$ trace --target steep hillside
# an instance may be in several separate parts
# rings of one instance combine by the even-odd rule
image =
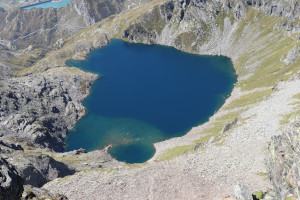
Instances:
[[[64,43],[64,39],[65,39],[90,25],[95,23],[111,15],[130,9],[139,5],[143,1],[137,0],[118,0],[113,1],[107,0],[73,0],[65,7],[57,9],[51,8],[45,9],[37,8],[26,10],[18,8],[9,9],[5,12],[1,11],[0,14],[0,38],[0,67],[2,68],[3,74],[14,74],[14,72],[32,65],[38,60],[44,57],[50,51],[61,47]]]
[[[8,42],[8,48],[13,49],[26,48],[30,45],[37,46],[42,46],[45,48],[50,45],[54,45],[58,39],[67,37],[81,29],[82,29],[109,16],[120,12],[127,9],[125,6],[126,1],[122,0],[116,1],[99,0],[95,1],[87,0],[74,0],[69,3],[67,7],[58,9],[50,8],[45,9],[37,8],[26,10],[18,8],[11,9],[0,14],[1,21],[0,24],[0,38],[3,40]]]
[[[275,177],[283,170],[275,168],[277,161],[268,161],[269,171],[264,163],[267,153],[267,143],[272,136],[279,135],[291,116],[298,114],[300,82],[299,78],[300,62],[300,4],[298,0],[272,1],[240,0],[165,0],[161,1],[156,0],[107,18],[81,31],[67,39],[58,48],[29,68],[18,71],[18,77],[6,78],[1,84],[5,85],[2,90],[0,107],[2,110],[0,120],[2,137],[9,141],[19,141],[24,150],[12,150],[14,157],[18,154],[38,154],[42,152],[78,170],[76,174],[49,182],[43,187],[53,193],[59,192],[72,199],[220,199],[233,195],[234,188],[237,183],[247,184],[251,192],[259,190],[268,191],[272,187],[266,176],[268,171],[275,187],[274,199],[298,194],[288,189],[297,187],[288,185],[284,193],[278,192],[286,182]],[[155,144],[156,154],[152,160],[144,164],[130,165],[116,162],[104,152],[95,151],[90,153],[80,152],[62,154],[36,149],[41,148],[61,150],[67,132],[84,113],[84,109],[81,103],[96,76],[74,68],[65,68],[66,59],[84,59],[92,49],[100,48],[114,38],[139,43],[168,45],[189,53],[211,55],[224,55],[231,58],[238,76],[238,81],[231,95],[219,111],[206,123],[193,129],[184,136]],[[106,14],[94,12],[93,16],[84,16],[84,24],[94,23],[90,18],[99,19]],[[95,157],[104,157],[98,166],[94,161]],[[288,155],[295,155],[287,149]]]
[[[30,5],[37,3],[38,3],[38,0],[28,0],[24,1],[16,0],[0,0],[0,7],[1,7],[0,9],[1,11],[1,8],[4,9],[8,10],[15,7],[20,7]],[[45,1],[46,0],[43,0],[39,2]]]
[[[267,142],[274,135],[280,134],[282,125],[291,114],[295,114],[300,111],[295,110],[293,96],[298,93],[299,83],[296,78],[291,79],[299,70],[299,2],[281,1],[270,1],[266,4],[258,3],[254,1],[239,2],[176,1],[154,1],[146,5],[117,16],[111,17],[70,38],[62,49],[52,54],[32,68],[42,70],[45,66],[50,67],[53,63],[49,61],[56,57],[56,65],[62,65],[65,58],[83,59],[93,48],[97,48],[97,41],[118,38],[133,42],[169,45],[191,53],[215,55],[225,55],[232,58],[239,80],[231,96],[217,114],[211,118],[209,122],[197,128],[193,129],[185,136],[156,144],[157,153],[152,160],[165,162],[151,162],[144,167],[128,171],[126,165],[114,172],[111,176],[101,172],[90,173],[99,180],[96,185],[85,187],[92,178],[88,173],[80,173],[64,181],[50,183],[45,187],[73,196],[67,191],[71,185],[85,195],[97,191],[96,187],[102,187],[103,200],[108,195],[113,195],[116,199],[120,198],[125,194],[141,199],[150,197],[147,190],[156,191],[152,194],[154,198],[167,198],[179,198],[193,195],[197,198],[209,199],[215,197],[223,197],[232,194],[234,185],[239,182],[249,185],[251,191],[262,189],[266,190],[270,187],[263,177],[266,172],[264,161],[266,150]],[[77,177],[81,177],[82,185],[76,187]],[[116,184],[113,190],[106,184],[111,181]],[[127,187],[135,185],[138,189],[132,191]],[[118,181],[124,182],[124,188],[117,185]],[[156,174],[160,176],[151,178],[150,175]]]

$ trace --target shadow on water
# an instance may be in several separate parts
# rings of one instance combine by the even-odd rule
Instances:
[[[70,132],[66,141],[68,150],[84,148],[89,151],[103,148],[108,145],[114,145],[110,150],[111,155],[118,160],[130,163],[138,163],[145,162],[155,154],[153,143],[185,134],[191,128],[207,121],[224,102],[226,98],[232,91],[236,78],[230,58],[215,56],[205,56],[193,55],[181,52],[173,48],[157,45],[150,46],[139,44],[132,44],[117,40],[112,40],[108,46],[92,51],[85,61],[67,61],[67,66],[75,66],[87,71],[101,74],[101,78],[95,82],[88,98],[83,102],[89,113],[78,122],[75,128]]]

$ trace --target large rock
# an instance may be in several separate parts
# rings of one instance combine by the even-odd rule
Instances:
[[[14,167],[9,164],[5,159],[1,158],[0,159],[0,200],[16,200],[20,199],[21,196],[23,191],[23,180],[18,174]]]
[[[237,200],[253,200],[252,195],[249,189],[247,189],[249,188],[243,185],[239,184],[234,188],[234,192],[235,198]]]
[[[291,17],[295,18],[299,17],[300,13],[300,6],[298,1],[288,0],[269,0],[265,1],[259,0],[244,0],[248,6],[249,5],[250,5],[261,10],[266,14],[278,16]]]
[[[75,171],[71,169],[64,164],[55,160],[49,156],[45,155],[29,155],[19,154],[19,155],[12,157],[8,159],[16,168],[19,173],[23,178],[24,180],[24,184],[26,184],[31,185],[36,187],[40,187],[46,183],[47,182],[55,179],[56,178],[74,174],[76,172]]]

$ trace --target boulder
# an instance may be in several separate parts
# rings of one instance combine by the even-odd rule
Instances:
[[[253,200],[252,195],[250,191],[247,186],[239,184],[237,185],[236,186],[234,190],[235,199],[238,200]]]

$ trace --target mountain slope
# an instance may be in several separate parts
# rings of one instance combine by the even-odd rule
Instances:
[[[133,167],[124,165],[110,174],[100,171],[82,172],[67,179],[54,181],[46,185],[48,189],[64,193],[75,199],[85,195],[90,195],[91,199],[99,195],[104,199],[109,196],[115,199],[129,199],[133,198],[142,199],[180,199],[184,198],[195,199],[221,199],[232,194],[234,186],[239,182],[249,185],[251,191],[262,189],[266,190],[271,187],[264,179],[264,175],[267,171],[264,162],[266,153],[267,142],[275,135],[280,134],[287,117],[298,112],[294,96],[298,94],[300,86],[297,73],[299,69],[299,1],[269,1],[265,3],[258,3],[254,1],[154,1],[150,3],[119,15],[110,17],[70,38],[61,50],[50,55],[49,58],[57,57],[63,60],[66,58],[83,59],[93,48],[97,48],[96,42],[104,38],[118,38],[132,42],[169,45],[187,52],[200,54],[217,55],[225,55],[232,58],[238,77],[238,82],[232,94],[221,109],[212,117],[208,123],[193,129],[185,136],[156,144],[157,153],[149,164]],[[32,70],[53,64],[46,59],[36,65]],[[76,196],[69,192],[70,187],[77,191]],[[96,184],[87,184],[93,180]],[[77,184],[80,177],[81,184]],[[101,190],[101,195],[96,191]],[[229,130],[223,129],[227,126]]]
[[[300,66],[299,53],[300,49],[299,0],[272,1],[204,0],[157,0],[109,17],[81,31],[67,39],[56,51],[51,52],[43,59],[38,61],[31,67],[18,71],[18,77],[7,78],[1,83],[5,85],[2,95],[14,100],[12,104],[0,104],[1,108],[5,108],[0,120],[1,127],[7,127],[2,132],[3,136],[10,141],[20,137],[25,154],[39,147],[47,147],[54,150],[61,150],[67,132],[84,113],[81,103],[96,76],[77,69],[65,67],[65,60],[70,59],[84,59],[92,49],[100,48],[114,38],[121,39],[131,42],[168,45],[190,53],[212,55],[224,55],[231,58],[238,76],[238,81],[231,95],[221,109],[205,124],[194,128],[185,136],[155,144],[156,153],[153,159],[146,164],[129,165],[108,159],[105,165],[97,167],[93,161],[94,157],[86,154],[62,154],[46,151],[42,152],[80,171],[74,175],[50,182],[43,187],[53,192],[63,193],[71,199],[185,199],[221,199],[232,195],[234,186],[239,182],[248,185],[252,192],[259,189],[266,190],[272,186],[265,179],[266,168],[264,161],[267,154],[267,142],[275,135],[279,134],[290,116],[299,113],[297,96],[300,88],[299,74]],[[22,112],[16,108],[19,106],[30,109],[33,105],[42,112]],[[52,107],[58,108],[62,112],[50,113]],[[27,85],[31,86],[19,95],[20,91]],[[52,123],[40,123],[50,118]],[[45,111],[48,116],[40,121],[39,118],[45,116]],[[29,96],[34,102],[25,101]],[[91,22],[87,16],[84,23]],[[39,82],[38,86],[29,82]],[[40,91],[41,97],[35,93]],[[24,122],[20,128],[20,120]],[[100,153],[96,151],[92,155]]]

